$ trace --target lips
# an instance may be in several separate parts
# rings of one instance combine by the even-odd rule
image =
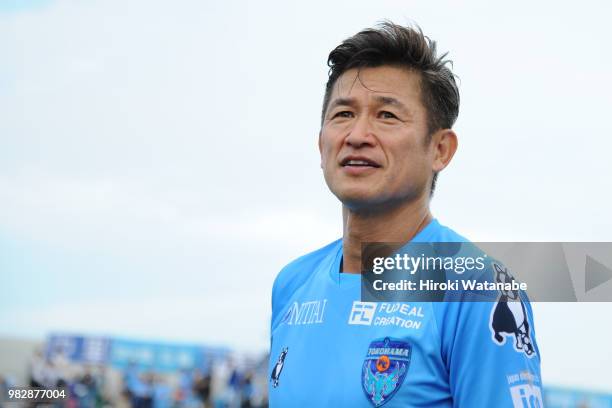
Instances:
[[[369,167],[380,168],[381,166],[380,164],[370,158],[358,156],[349,156],[340,161],[340,165],[343,167]]]

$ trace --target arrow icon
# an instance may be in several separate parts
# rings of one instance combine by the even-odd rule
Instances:
[[[586,255],[585,274],[585,292],[588,292],[596,287],[601,285],[611,279],[612,279],[612,271],[604,265],[588,255]]]

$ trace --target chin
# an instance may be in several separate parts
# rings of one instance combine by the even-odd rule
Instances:
[[[419,199],[425,191],[410,191],[403,194],[393,195],[386,194],[378,190],[361,188],[342,189],[338,191],[332,191],[342,204],[348,209],[355,212],[375,213],[388,211],[412,202]]]
[[[380,206],[385,202],[378,196],[371,191],[367,191],[360,189],[361,191],[352,190],[350,191],[343,191],[338,193],[334,193],[341,203],[350,210],[361,210],[374,209]]]

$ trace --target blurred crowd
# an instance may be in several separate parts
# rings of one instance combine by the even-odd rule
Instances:
[[[5,395],[8,387],[36,387],[46,389],[66,388],[68,397],[60,403],[48,404],[35,403],[5,404],[0,397],[0,408],[138,408],[268,408],[267,392],[269,379],[266,355],[259,358],[240,356],[210,357],[207,362],[194,368],[186,368],[171,372],[155,372],[134,362],[120,369],[108,365],[76,363],[67,359],[61,352],[48,357],[40,349],[31,357],[28,367],[27,378],[17,379],[0,374],[0,395]],[[612,395],[581,392],[577,390],[552,388],[543,390],[547,408],[569,408],[612,407]]]
[[[258,359],[233,357],[211,358],[204,366],[171,372],[156,372],[148,370],[133,362],[121,370],[106,366],[77,364],[64,358],[60,355],[48,359],[41,351],[37,351],[31,360],[28,373],[28,384],[19,384],[7,378],[0,377],[0,387],[25,386],[47,388],[65,388],[69,397],[60,404],[52,407],[83,408],[114,407],[125,408],[267,408],[267,355]]]

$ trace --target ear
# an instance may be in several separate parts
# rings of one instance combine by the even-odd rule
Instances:
[[[458,147],[458,137],[452,129],[439,129],[432,137],[433,158],[432,169],[436,173],[444,169],[451,161]]]

